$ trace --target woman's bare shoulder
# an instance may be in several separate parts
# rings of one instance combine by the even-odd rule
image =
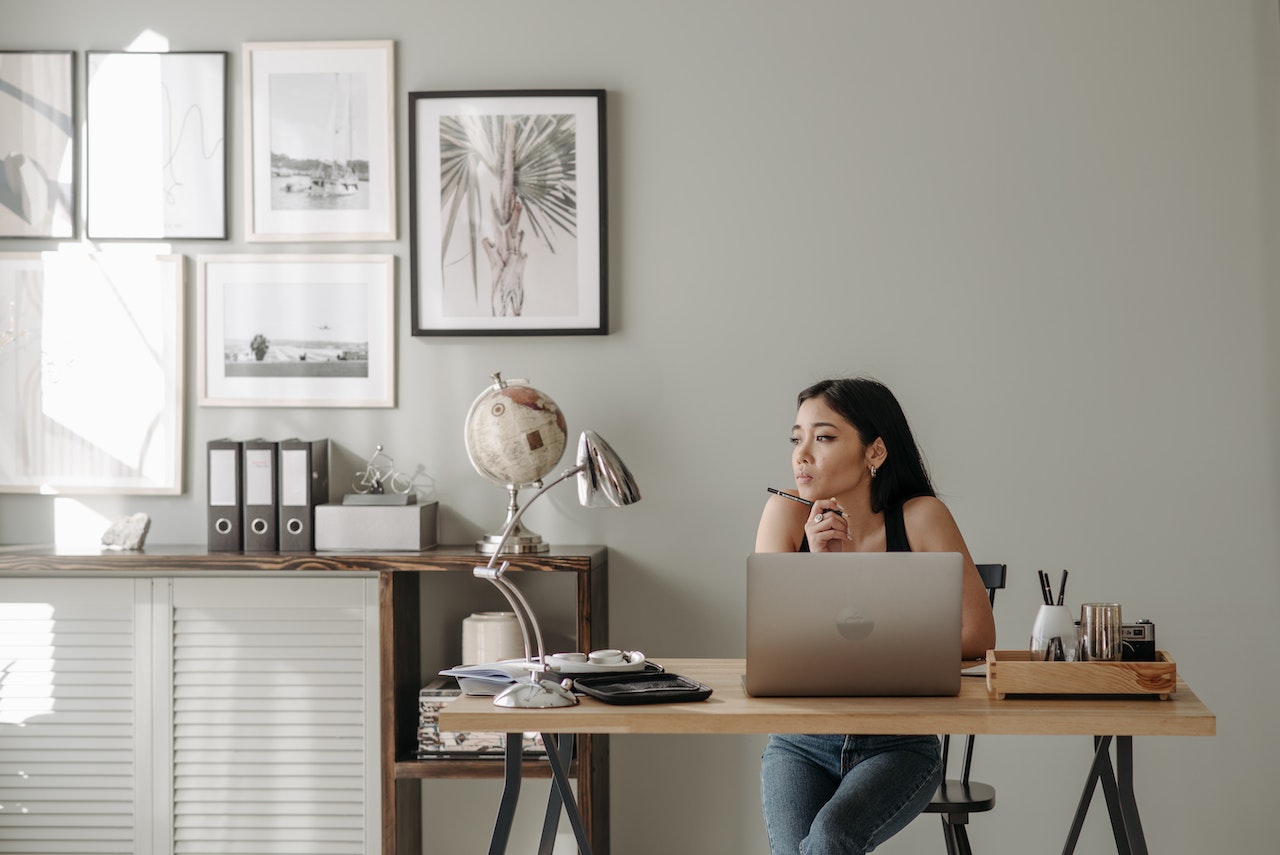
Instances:
[[[758,529],[755,552],[796,551],[799,547],[805,520],[808,510],[804,505],[776,496],[771,496],[765,503]]]
[[[919,496],[906,501],[903,506],[903,517],[909,536],[918,533],[922,535],[937,534],[949,535],[958,529],[951,512],[941,500],[933,496]]]

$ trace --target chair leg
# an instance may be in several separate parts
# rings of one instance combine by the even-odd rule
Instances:
[[[965,826],[961,825],[954,826],[957,838],[958,848],[960,855],[972,855],[972,851],[969,843]]]
[[[944,841],[946,845],[947,855],[960,855],[958,851],[958,844],[955,832],[955,828],[948,820],[948,816],[944,815],[941,818]]]

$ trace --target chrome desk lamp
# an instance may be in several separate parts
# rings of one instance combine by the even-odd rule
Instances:
[[[539,708],[575,705],[577,697],[562,684],[546,677],[545,648],[540,627],[529,603],[512,582],[504,575],[511,563],[505,560],[495,567],[509,536],[515,531],[524,512],[541,496],[553,487],[572,476],[577,475],[579,503],[585,507],[620,507],[638,502],[641,497],[633,476],[611,447],[595,431],[587,430],[579,438],[575,465],[541,487],[509,520],[487,565],[474,567],[474,575],[492,582],[508,601],[516,615],[522,633],[526,665],[530,668],[530,675],[504,690],[495,697],[494,704],[502,707]],[[530,633],[537,652],[536,660]]]

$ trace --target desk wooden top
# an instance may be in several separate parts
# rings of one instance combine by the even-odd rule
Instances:
[[[706,701],[639,705],[612,705],[586,697],[574,707],[532,710],[498,708],[485,696],[462,696],[442,708],[439,721],[441,730],[613,734],[762,734],[778,732],[887,734],[950,733],[1049,735],[1132,735],[1204,736],[1216,733],[1216,718],[1179,677],[1177,691],[1166,700],[1153,698],[999,698],[987,691],[984,678],[964,677],[958,697],[795,698],[756,698],[745,695],[741,680],[745,665],[743,659],[657,659],[666,670],[709,685],[714,692]]]

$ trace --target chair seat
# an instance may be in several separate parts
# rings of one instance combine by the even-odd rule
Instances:
[[[996,793],[993,787],[984,783],[971,781],[967,785],[959,780],[949,779],[942,783],[924,812],[929,813],[957,813],[980,812],[992,810],[995,804]]]

